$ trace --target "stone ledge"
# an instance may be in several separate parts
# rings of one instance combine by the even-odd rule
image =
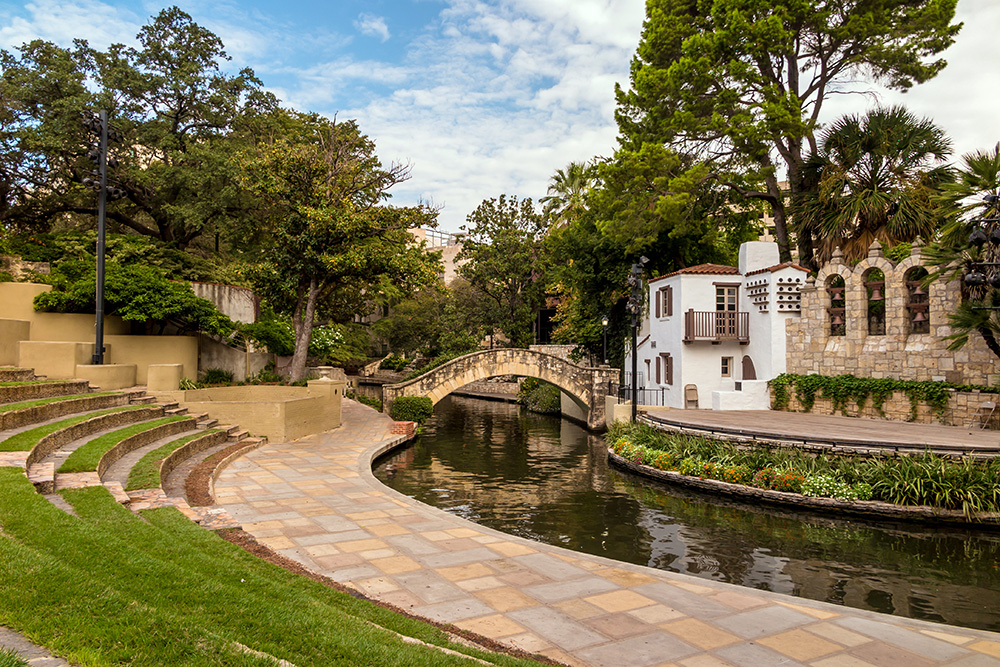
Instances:
[[[1000,513],[986,513],[978,515],[971,519],[960,511],[939,509],[927,506],[905,506],[875,501],[844,501],[831,498],[820,498],[804,496],[796,493],[782,492],[683,475],[674,471],[666,471],[629,461],[608,449],[608,460],[615,465],[645,477],[677,485],[741,499],[756,500],[798,509],[868,518],[889,519],[905,521],[971,526],[979,528],[1000,529]]]

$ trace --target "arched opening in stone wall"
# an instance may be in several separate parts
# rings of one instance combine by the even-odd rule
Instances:
[[[885,335],[885,275],[880,269],[872,268],[865,272],[863,276],[863,282],[866,292],[868,335]]]
[[[844,336],[846,332],[846,299],[845,294],[846,288],[844,278],[838,274],[828,277],[826,284],[826,289],[829,299],[829,304],[827,308],[828,318],[828,330],[830,336]]]
[[[907,297],[906,310],[906,318],[908,325],[908,334],[930,334],[930,318],[929,303],[927,287],[924,283],[929,273],[924,267],[913,267],[904,276]]]

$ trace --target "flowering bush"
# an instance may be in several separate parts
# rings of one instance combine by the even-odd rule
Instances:
[[[759,488],[770,489],[775,476],[774,470],[770,468],[764,468],[755,472],[750,482],[750,485]]]
[[[786,492],[801,493],[805,480],[804,474],[794,470],[787,470],[775,475],[772,485],[773,490]]]
[[[733,465],[724,467],[720,479],[726,482],[736,484],[746,484],[751,481],[753,474],[750,468],[745,465]]]
[[[720,466],[712,462],[706,462],[702,464],[698,476],[703,479],[717,479],[721,472]]]
[[[803,495],[815,497],[826,497],[849,501],[862,500],[871,500],[872,491],[871,486],[863,482],[852,486],[829,475],[821,474],[809,476],[802,488]]]
[[[703,470],[704,462],[702,460],[691,457],[689,457],[682,460],[679,465],[678,470],[682,475],[696,476],[700,476]]]

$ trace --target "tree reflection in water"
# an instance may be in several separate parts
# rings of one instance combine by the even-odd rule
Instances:
[[[850,520],[746,504],[656,483],[608,468],[604,440],[569,421],[530,413],[515,405],[449,397],[438,404],[421,437],[411,447],[377,462],[376,475],[391,487],[421,501],[497,530],[578,551],[676,572],[865,609],[983,629],[1000,630],[1000,534],[981,531]]]

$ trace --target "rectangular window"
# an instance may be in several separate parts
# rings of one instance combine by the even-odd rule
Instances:
[[[663,287],[656,291],[655,296],[655,316],[658,318],[672,316],[673,312],[672,303],[672,287]]]
[[[716,285],[716,312],[737,312],[737,294],[738,286]]]
[[[731,377],[732,373],[732,369],[733,357],[721,357],[721,373],[722,377]]]

